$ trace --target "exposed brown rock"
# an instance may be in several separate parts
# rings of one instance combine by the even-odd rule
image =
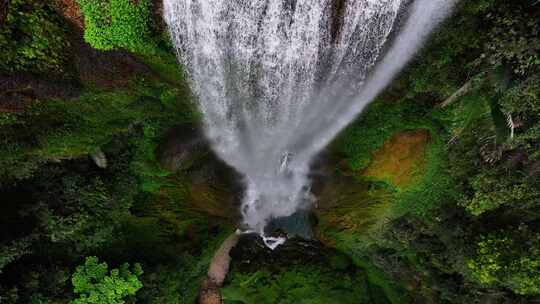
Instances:
[[[69,98],[77,96],[80,90],[78,86],[72,82],[61,79],[55,79],[55,77],[40,77],[29,74],[18,73],[13,75],[0,75],[0,112],[22,112],[30,105],[37,100],[45,100],[53,98]]]
[[[221,304],[222,300],[220,292],[218,286],[211,280],[207,278],[208,279],[205,279],[201,285],[199,296],[197,302],[200,304]]]
[[[76,0],[55,0],[54,5],[58,12],[67,20],[78,30],[82,31],[84,27],[84,20],[78,4]]]

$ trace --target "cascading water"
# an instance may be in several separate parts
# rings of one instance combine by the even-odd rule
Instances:
[[[198,99],[207,136],[218,155],[244,175],[247,188],[241,211],[246,229],[261,233],[271,219],[288,216],[301,208],[308,207],[312,200],[308,175],[311,160],[387,85],[412,56],[435,26],[446,15],[457,0],[417,0],[407,6],[408,20],[399,30],[395,29],[399,13],[412,1],[406,0],[164,0],[165,19],[174,43],[190,77],[193,90]],[[393,31],[398,32],[394,39],[388,39]],[[385,46],[390,40],[394,41],[391,47]]]

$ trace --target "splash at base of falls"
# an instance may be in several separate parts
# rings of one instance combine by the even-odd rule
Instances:
[[[263,242],[269,249],[274,250],[281,245],[282,245],[287,241],[287,237],[280,237],[268,236],[263,232],[248,230],[242,230],[238,229],[236,232],[237,235],[250,234],[256,234],[261,238]]]
[[[273,250],[290,238],[313,239],[313,233],[312,229],[313,219],[313,214],[307,209],[303,210],[299,210],[289,216],[271,219],[265,227],[263,231],[256,232],[262,239],[266,246]]]
[[[432,30],[448,13],[457,0],[415,0],[411,6],[408,0],[309,0],[283,1],[255,0],[164,0],[165,19],[173,42],[186,69],[202,115],[206,134],[218,155],[243,175],[247,189],[241,210],[246,231],[254,231],[265,236],[267,245],[274,246],[282,241],[264,235],[264,229],[273,220],[290,216],[299,210],[308,209],[313,202],[308,175],[312,159],[376,97],[391,81],[396,74],[413,56]],[[400,12],[406,8],[409,16],[402,28],[396,31]],[[389,47],[391,32],[397,34]]]

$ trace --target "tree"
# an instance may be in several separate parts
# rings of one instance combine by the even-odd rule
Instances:
[[[471,272],[474,279],[482,284],[490,286],[497,285],[506,287],[518,294],[525,295],[531,295],[540,294],[540,240],[535,233],[527,233],[528,229],[524,226],[520,226],[517,230],[526,238],[517,240],[508,234],[509,229],[496,233],[491,233],[486,236],[482,236],[477,244],[476,253],[474,257],[468,260],[467,265]]]
[[[111,242],[115,239],[114,230],[119,226],[121,221],[129,215],[129,208],[131,204],[130,193],[122,191],[116,184],[108,185],[99,177],[85,178],[78,175],[69,175],[62,178],[62,187],[60,191],[54,191],[51,187],[49,201],[40,206],[40,221],[46,236],[54,243],[68,244],[79,253],[83,253],[100,248]]]
[[[78,266],[72,277],[72,283],[74,287],[74,292],[79,294],[79,298],[72,301],[71,304],[121,304],[125,303],[124,298],[127,296],[133,295],[143,286],[139,279],[143,272],[141,265],[136,263],[130,271],[130,264],[125,263],[118,269],[113,269],[108,273],[108,265],[105,263],[99,263],[98,258],[94,256],[88,256],[84,265]]]
[[[511,206],[515,209],[525,209],[536,205],[540,197],[540,193],[537,188],[529,184],[526,179],[516,174],[506,174],[501,170],[485,170],[485,171],[473,177],[470,181],[474,194],[470,200],[463,201],[462,204],[470,213],[476,216],[488,211],[496,209],[502,206]]]

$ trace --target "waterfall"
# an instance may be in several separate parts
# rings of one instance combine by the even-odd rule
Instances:
[[[448,13],[457,0],[407,0],[164,0],[164,15],[173,42],[190,78],[192,89],[198,100],[206,134],[217,154],[244,176],[247,190],[242,205],[244,229],[261,232],[271,219],[288,216],[300,209],[308,208],[313,200],[308,175],[311,160],[377,96],[412,57],[433,29]],[[407,14],[406,21],[397,29],[399,17],[404,10]]]

